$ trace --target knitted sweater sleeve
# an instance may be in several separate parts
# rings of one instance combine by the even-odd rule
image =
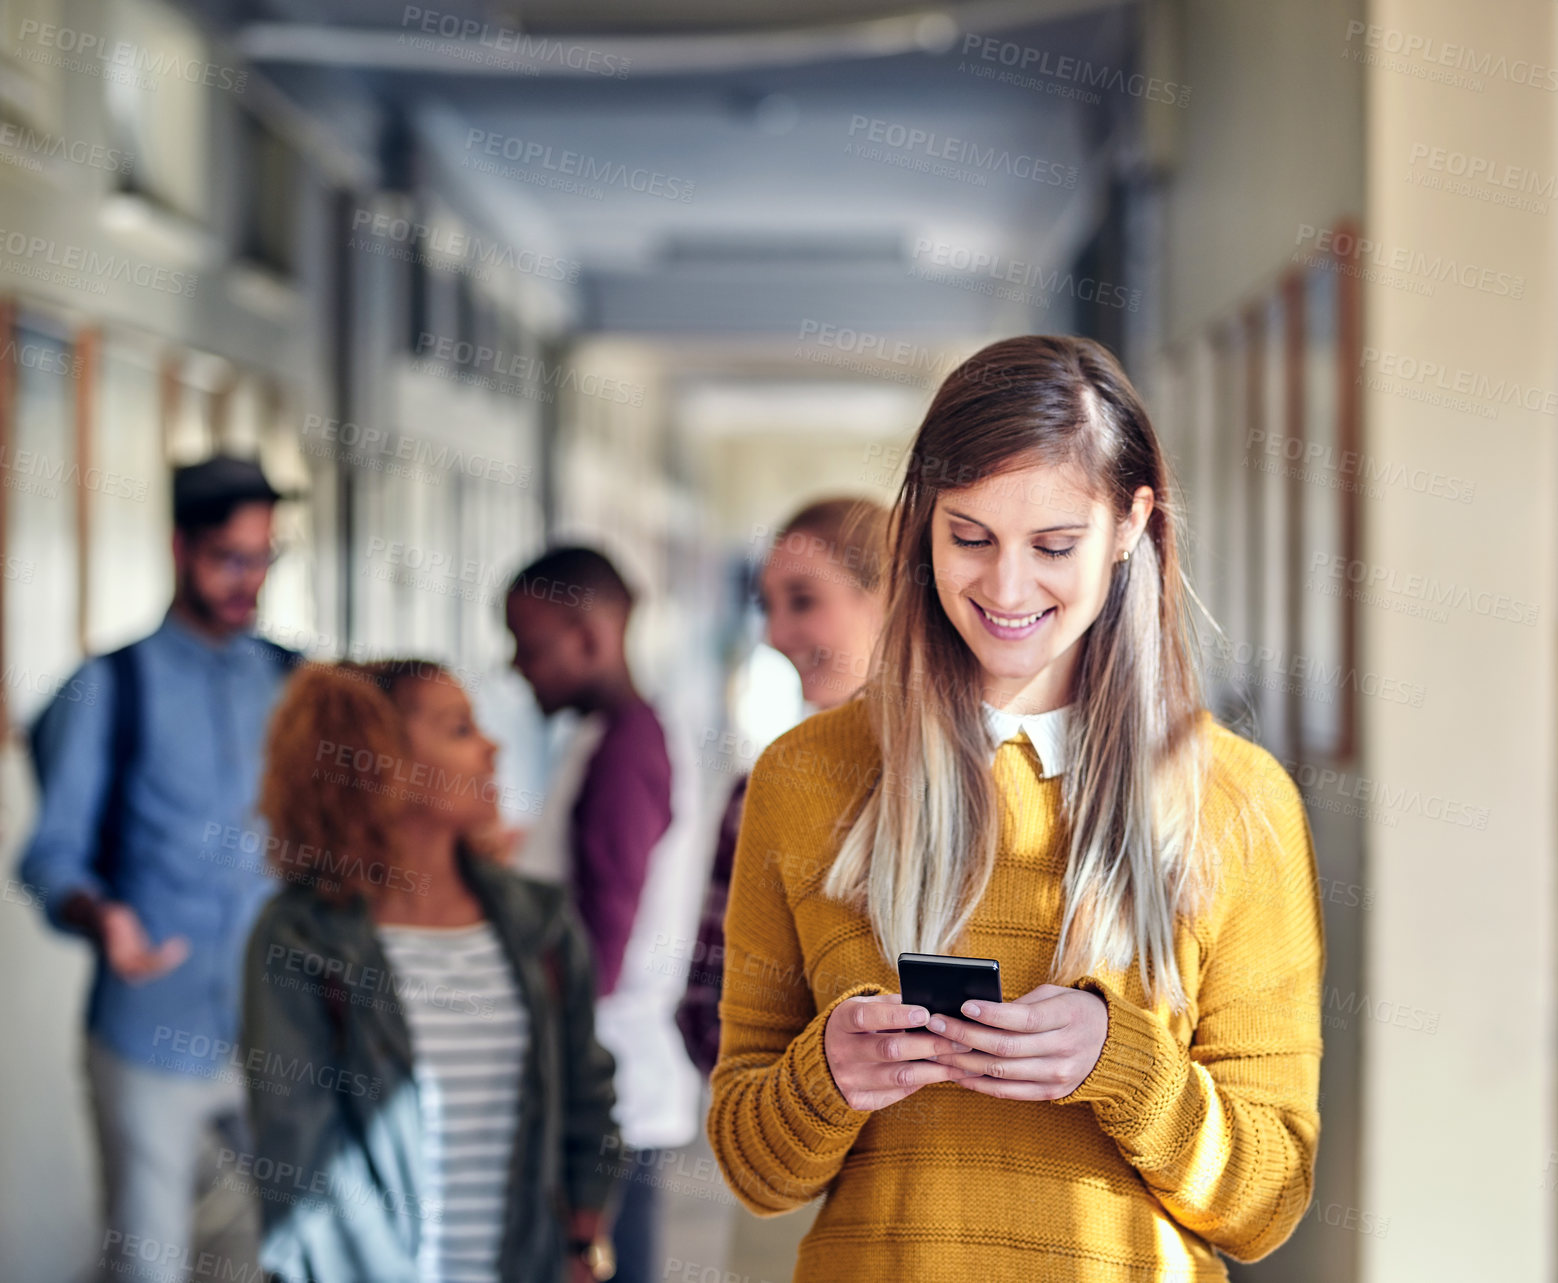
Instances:
[[[1086,976],[1077,985],[1099,994],[1108,1006],[1108,1031],[1101,1057],[1087,1079],[1061,1103],[1088,1103],[1105,1131],[1168,1211],[1185,1227],[1239,1261],[1253,1261],[1273,1251],[1291,1235],[1310,1201],[1319,1128],[1318,1091],[1324,942],[1311,831],[1296,787],[1270,755],[1259,749],[1242,806],[1226,808],[1221,881],[1211,915],[1215,924],[1197,995],[1194,1031],[1187,1051],[1159,1014],[1128,1001],[1114,984]]]
[[[783,877],[786,853],[795,854],[797,825],[779,822],[804,808],[801,788],[761,757],[752,772],[735,855],[727,913],[719,1056],[711,1077],[712,1099],[707,1128],[713,1151],[733,1192],[753,1213],[769,1217],[805,1205],[829,1186],[870,1113],[850,1108],[833,1080],[824,1052],[823,1035],[828,1018],[839,1003],[857,994],[883,992],[879,984],[840,985],[819,1011],[809,979]]]

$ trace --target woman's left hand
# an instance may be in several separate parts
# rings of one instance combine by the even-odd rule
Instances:
[[[962,1005],[966,1019],[933,1015],[927,1028],[971,1047],[972,1051],[940,1054],[931,1058],[944,1064],[960,1067],[980,1076],[956,1080],[961,1087],[1009,1100],[1051,1100],[1069,1095],[1088,1077],[1101,1055],[1108,1029],[1108,1008],[1103,999],[1091,991],[1045,984],[1009,1004],[973,1000]]]

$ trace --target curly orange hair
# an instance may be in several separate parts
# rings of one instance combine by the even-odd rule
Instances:
[[[407,680],[452,679],[441,665],[423,660],[394,660],[375,663],[306,664],[292,677],[271,719],[258,810],[269,825],[268,863],[285,880],[310,886],[322,897],[336,903],[360,894],[371,898],[385,884],[394,825],[412,798],[404,790],[386,786],[381,779],[387,767],[404,760],[409,749],[397,689]]]

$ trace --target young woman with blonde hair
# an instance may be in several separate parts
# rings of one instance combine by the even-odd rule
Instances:
[[[758,597],[767,620],[767,642],[792,662],[800,679],[803,700],[817,710],[836,707],[860,690],[882,622],[885,602],[884,571],[887,510],[870,498],[840,496],[814,500],[791,515],[776,533],[758,578]],[[732,787],[721,821],[688,984],[676,1016],[689,1058],[703,1074],[710,1074],[717,1059],[725,914],[736,845],[749,777],[743,774]]]
[[[752,771],[728,910],[721,1040],[708,1133],[732,1189],[755,1212],[773,1215],[828,1195],[800,1251],[796,1283],[882,1277],[928,1282],[1227,1278],[1219,1252],[1247,1261],[1273,1251],[1294,1229],[1310,1197],[1316,1142],[1323,944],[1311,835],[1297,790],[1271,754],[1218,725],[1203,705],[1169,471],[1145,410],[1113,357],[1087,339],[1029,336],[987,346],[946,378],[921,425],[893,515],[887,620],[862,696],[812,718],[770,745]],[[998,960],[1006,999],[936,1013],[902,1003],[894,966],[899,952],[954,954]]]

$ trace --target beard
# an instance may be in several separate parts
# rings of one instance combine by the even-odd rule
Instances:
[[[253,621],[257,603],[246,593],[230,593],[224,596],[207,594],[201,591],[192,571],[186,570],[180,580],[178,587],[179,596],[188,611],[209,629],[227,631],[241,630]],[[241,609],[242,621],[234,622]]]

